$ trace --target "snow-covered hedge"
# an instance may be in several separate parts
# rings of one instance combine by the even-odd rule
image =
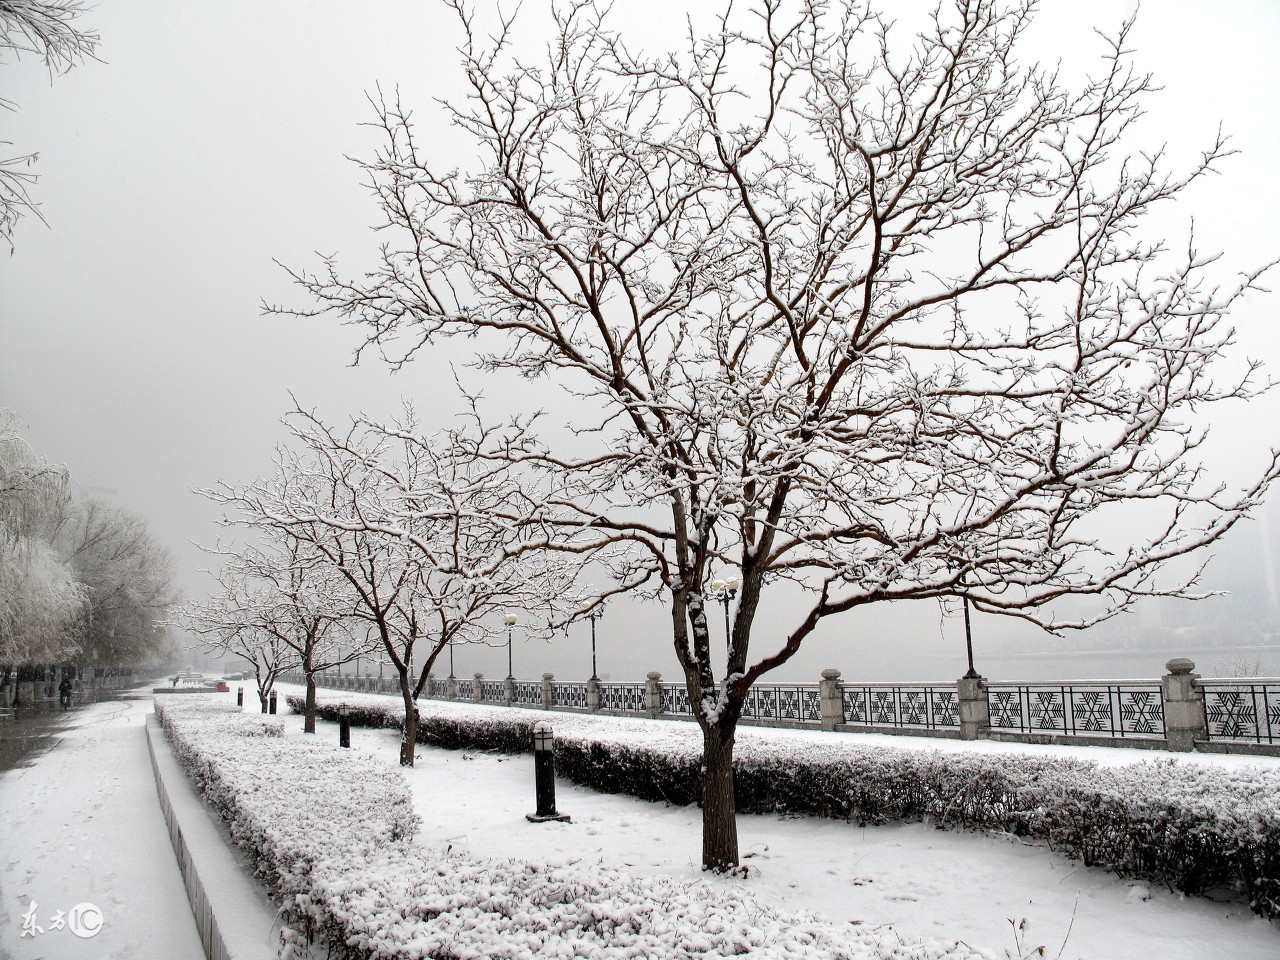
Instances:
[[[175,698],[156,701],[155,710],[182,764],[197,787],[227,822],[234,840],[249,853],[263,882],[281,902],[310,890],[312,870],[317,859],[361,855],[412,834],[417,822],[412,809],[412,794],[402,775],[367,756],[338,750],[310,739],[284,738],[284,721],[213,704],[206,698]],[[333,830],[333,824],[360,823],[359,831]]]
[[[230,713],[206,702],[157,702],[163,725],[195,782],[227,820],[292,919],[322,932],[330,942],[329,957],[390,958],[591,958],[799,957],[840,960],[968,960],[984,956],[959,943],[903,943],[893,932],[837,927],[815,918],[788,916],[757,904],[747,892],[728,898],[713,884],[639,877],[597,868],[489,860],[429,850],[415,844],[408,785],[400,772],[367,756],[304,737],[281,737],[278,722]],[[286,939],[288,950],[302,943],[294,934]]]
[[[1225,886],[1241,888],[1258,914],[1280,918],[1280,773],[1259,768],[1235,770],[1169,760],[1105,767],[1083,760],[865,746],[835,735],[813,743],[752,728],[740,731],[735,752],[735,793],[739,811],[759,813],[782,811],[851,819],[863,824],[929,818],[942,825],[998,830],[1044,839],[1057,851],[1124,876],[1163,882],[1189,894],[1203,894]],[[699,730],[687,723],[557,714],[554,718],[557,772],[573,781],[595,789],[684,804],[699,801],[701,745]],[[541,711],[421,702],[419,741],[448,748],[522,752],[530,750],[532,723],[549,718]],[[344,694],[320,707],[321,715],[336,720],[338,704],[347,703],[353,724],[399,727],[401,706],[388,698]]]

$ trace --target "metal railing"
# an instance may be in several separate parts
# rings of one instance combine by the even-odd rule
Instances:
[[[841,684],[841,701],[844,724],[874,727],[932,729],[959,727],[957,694],[955,688],[938,685],[859,685]]]
[[[515,681],[514,686],[514,703],[520,705],[542,706],[542,684],[538,682]]]
[[[807,723],[821,723],[821,708],[819,687],[815,684],[755,684],[749,690],[743,705],[742,718],[752,720],[766,722]]]
[[[1163,739],[1166,735],[1161,684],[1157,681],[1077,684],[991,684],[988,688],[989,725],[991,729],[1031,734],[1053,734],[1065,736]]]
[[[552,687],[552,701],[554,706],[575,710],[587,710],[589,705],[588,698],[588,684],[584,682],[553,682]]]
[[[1098,741],[1162,741],[1171,735],[1166,728],[1164,688],[1160,679],[1063,683],[987,683],[987,735],[1047,736]],[[843,729],[856,728],[934,732],[953,737],[960,733],[960,698],[956,686],[949,684],[855,684],[836,681],[831,688],[830,720]],[[1269,751],[1280,746],[1280,678],[1245,678],[1199,680],[1207,727],[1196,738],[1224,745],[1258,745]],[[763,724],[821,726],[823,718],[822,686],[818,684],[753,684],[743,705],[742,720]],[[600,712],[616,714],[647,715],[649,707],[645,682],[600,682],[595,706]],[[581,711],[593,709],[592,683],[549,680],[551,708]],[[693,715],[685,683],[656,681],[659,716],[691,720]],[[330,674],[316,676],[319,684],[340,689],[395,694],[399,691],[396,679]],[[452,682],[455,700],[474,701],[475,679],[431,679],[423,692],[428,697],[447,700]],[[512,705],[542,708],[544,682],[516,680],[512,685]],[[482,702],[507,703],[507,682],[481,680]],[[300,672],[282,678],[305,682]]]
[[[1280,744],[1280,678],[1234,680],[1218,679],[1201,681],[1204,697],[1209,741],[1230,741],[1269,744]]]
[[[660,700],[663,712],[672,716],[692,718],[693,714],[691,707],[687,688],[684,683],[659,683]]]
[[[633,713],[643,714],[646,710],[645,696],[646,688],[644,683],[600,683],[600,709],[606,712]]]

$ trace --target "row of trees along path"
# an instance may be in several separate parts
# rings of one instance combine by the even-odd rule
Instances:
[[[412,715],[406,653],[430,634],[424,665],[490,601],[446,606],[450,583],[472,591],[488,568],[501,606],[512,601],[504,565],[552,552],[608,570],[614,589],[662,599],[704,741],[703,866],[726,871],[738,863],[731,766],[736,726],[750,685],[789,659],[826,618],[886,601],[961,596],[985,612],[1023,617],[1055,632],[1098,622],[1145,596],[1193,596],[1197,568],[1167,563],[1215,541],[1259,501],[1278,471],[1274,454],[1245,488],[1230,492],[1201,470],[1201,410],[1256,394],[1253,365],[1229,366],[1233,332],[1225,317],[1265,271],[1248,269],[1222,288],[1214,259],[1143,237],[1150,215],[1218,166],[1230,150],[1222,137],[1180,173],[1129,141],[1152,81],[1131,67],[1128,22],[1102,44],[1094,73],[1074,85],[1015,55],[1032,18],[1032,3],[972,0],[941,4],[917,35],[901,35],[865,4],[761,1],[692,23],[673,51],[649,57],[623,42],[612,9],[583,1],[560,6],[541,54],[517,39],[514,17],[485,22],[461,0],[453,0],[468,96],[441,107],[476,159],[463,169],[436,157],[398,97],[371,96],[383,143],[363,165],[380,205],[380,261],[353,279],[330,257],[316,270],[290,271],[312,302],[268,311],[339,318],[364,330],[364,347],[400,369],[447,337],[475,337],[479,371],[557,383],[574,397],[567,433],[551,433],[517,410],[498,435],[474,423],[445,439],[502,492],[480,510],[446,490],[412,426],[361,423],[339,436],[298,410],[298,428],[315,461],[287,465],[273,488],[222,489],[224,500],[282,536],[281,558],[297,548],[347,582],[351,605],[399,668],[407,715]],[[712,576],[728,567],[742,577],[726,659],[711,650],[706,596]],[[475,524],[478,557],[459,561],[416,525],[459,521]],[[761,637],[756,618],[767,593],[795,615],[787,629]]]

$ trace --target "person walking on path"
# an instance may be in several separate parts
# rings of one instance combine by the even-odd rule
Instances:
[[[60,703],[65,711],[71,706],[72,683],[70,677],[64,674],[59,687]]]

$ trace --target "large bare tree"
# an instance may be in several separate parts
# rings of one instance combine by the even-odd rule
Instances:
[[[557,382],[575,394],[571,440],[511,457],[552,474],[565,542],[634,547],[620,574],[670,602],[674,645],[705,740],[703,867],[729,870],[738,860],[732,781],[733,735],[750,685],[792,656],[825,618],[884,601],[963,595],[980,610],[1026,618],[1054,632],[1099,622],[1146,596],[1194,596],[1197,571],[1168,563],[1215,541],[1256,503],[1277,474],[1275,456],[1243,490],[1227,490],[1200,464],[1206,409],[1255,394],[1252,364],[1228,365],[1235,336],[1226,315],[1264,271],[1249,269],[1220,287],[1221,265],[1188,244],[1168,247],[1143,224],[1230,153],[1221,137],[1188,170],[1170,172],[1160,148],[1140,153],[1131,128],[1154,84],[1130,64],[1127,23],[1102,44],[1095,74],[1071,86],[1052,70],[1015,58],[1034,4],[985,0],[942,2],[917,35],[900,35],[866,4],[764,1],[729,8],[703,33],[690,26],[681,49],[653,57],[632,50],[611,24],[612,11],[591,1],[561,5],[540,59],[522,58],[511,19],[483,29],[463,0],[455,0],[468,98],[441,106],[479,159],[462,171],[435,157],[398,99],[372,98],[385,143],[364,166],[383,214],[381,264],[352,279],[330,258],[318,272],[293,271],[315,305],[282,312],[334,316],[365,328],[367,347],[399,367],[444,337],[481,335],[480,368]],[[742,577],[726,659],[708,641],[707,585],[729,567]],[[787,630],[761,638],[753,629],[766,589],[802,596]]]

